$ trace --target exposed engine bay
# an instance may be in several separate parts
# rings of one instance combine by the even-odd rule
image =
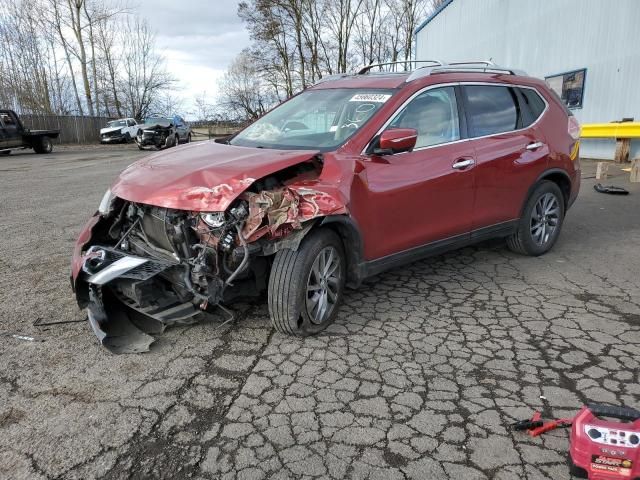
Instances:
[[[326,214],[323,193],[300,185],[299,181],[317,178],[321,166],[316,158],[257,181],[237,197],[224,212],[205,212],[178,210],[127,201],[114,197],[94,228],[91,240],[83,250],[81,272],[75,286],[79,305],[88,307],[89,320],[94,331],[104,346],[115,353],[131,353],[147,351],[155,339],[153,335],[163,332],[169,326],[198,322],[220,309],[230,315],[224,304],[240,297],[258,296],[266,288],[272,255],[282,248],[296,248],[317,217]]]

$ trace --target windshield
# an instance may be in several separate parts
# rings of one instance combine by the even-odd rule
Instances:
[[[150,124],[148,125],[157,124],[169,124],[173,121],[171,119],[164,117],[149,117],[145,119],[145,124]]]
[[[365,124],[391,97],[394,91],[386,89],[324,89],[306,91],[268,113],[241,132],[229,142],[233,145],[266,148],[330,150],[341,145]]]
[[[122,127],[127,125],[127,124],[125,120],[118,120],[114,121],[108,122],[107,127]]]

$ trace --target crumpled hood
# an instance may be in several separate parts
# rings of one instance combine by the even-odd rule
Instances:
[[[107,133],[115,131],[120,130],[124,127],[121,126],[119,127],[107,127],[100,129],[100,133],[101,135]]]
[[[194,211],[224,211],[230,203],[256,180],[285,168],[309,160],[320,152],[307,150],[278,150],[251,148],[225,145],[209,141],[190,144],[163,151],[145,158],[131,165],[121,173],[111,189],[115,195],[129,201],[169,208]]]
[[[151,130],[170,129],[173,125],[169,122],[160,122],[158,123],[152,123],[140,125],[138,125],[139,128],[143,130]]]

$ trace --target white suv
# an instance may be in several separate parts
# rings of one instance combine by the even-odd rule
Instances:
[[[107,126],[100,130],[100,143],[128,143],[136,136],[139,129],[138,122],[132,118],[126,118],[108,122]]]

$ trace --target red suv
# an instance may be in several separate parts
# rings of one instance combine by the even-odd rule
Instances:
[[[579,193],[579,124],[544,82],[488,63],[450,64],[426,61],[421,68],[401,73],[373,73],[370,66],[355,74],[330,77],[288,100],[236,135],[219,142],[201,142],[149,156],[122,171],[77,240],[72,263],[72,283],[80,307],[88,307],[90,324],[104,345],[119,353],[148,350],[153,336],[169,325],[194,322],[241,297],[256,296],[267,290],[270,317],[277,331],[303,336],[318,333],[334,320],[346,286],[357,287],[362,279],[409,262],[494,237],[505,237],[510,250],[527,255],[542,255],[556,243],[566,211]]]

